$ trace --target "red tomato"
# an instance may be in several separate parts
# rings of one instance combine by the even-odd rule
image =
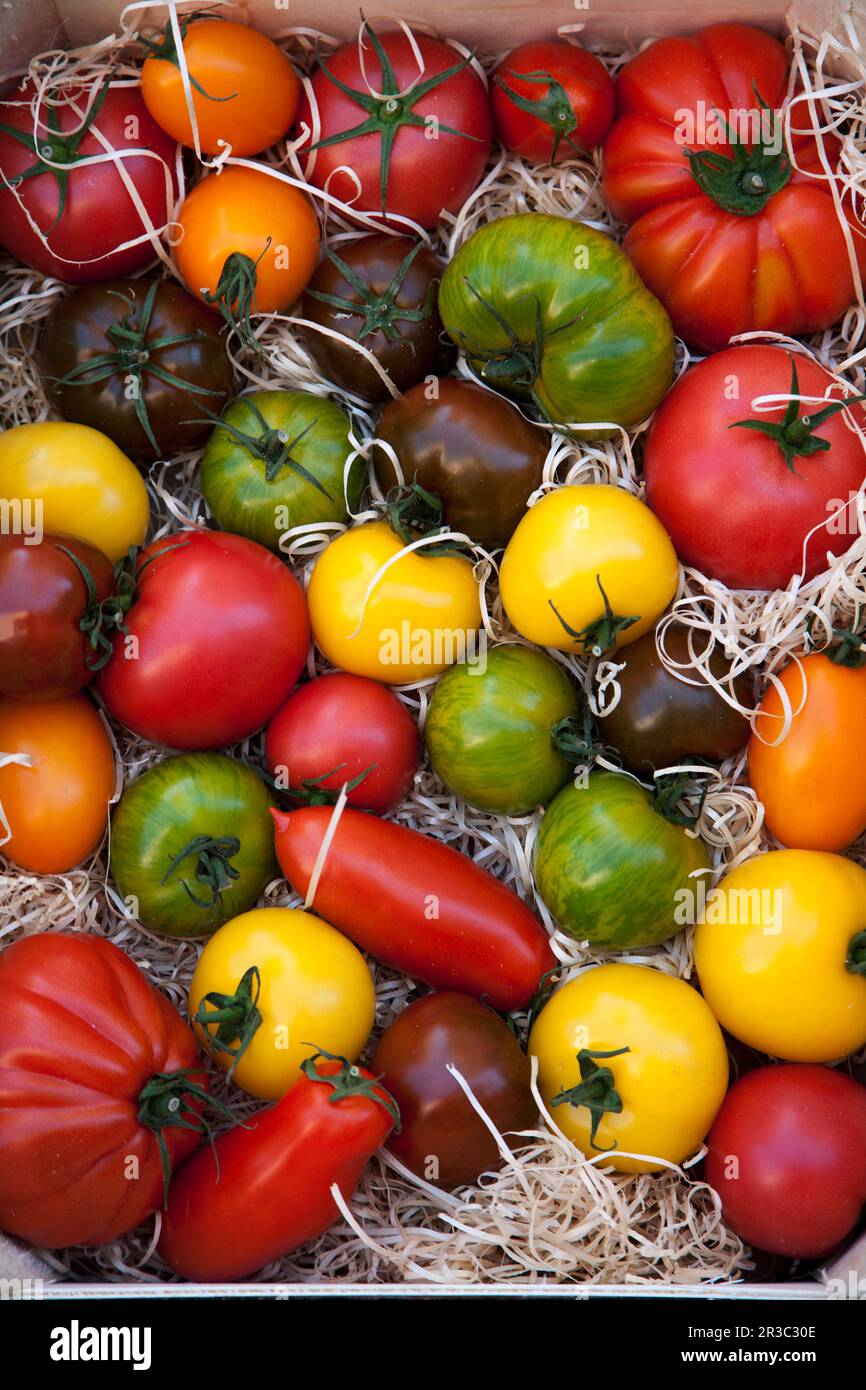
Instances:
[[[166,999],[123,952],[99,935],[42,932],[17,940],[0,957],[0,1228],[40,1246],[101,1245],[130,1231],[162,1204],[164,1191],[163,1158],[169,1169],[195,1148],[203,1128],[198,1117],[207,1097],[193,1033]]]
[[[342,786],[361,776],[362,780],[348,792],[348,804],[384,816],[407,797],[419,760],[419,738],[417,728],[406,706],[386,687],[365,677],[335,671],[315,679],[302,686],[275,715],[267,731],[265,746],[266,765],[281,787],[301,789],[313,804],[335,801]]]
[[[301,1065],[305,1074],[274,1107],[257,1114],[205,1146],[184,1165],[172,1183],[158,1248],[163,1259],[182,1276],[199,1281],[223,1281],[243,1278],[325,1232],[340,1217],[330,1189],[335,1183],[345,1199],[349,1199],[369,1158],[385,1142],[397,1116],[391,1099],[370,1074],[342,1059],[319,1060],[321,1053]]]
[[[618,116],[604,145],[604,194],[614,215],[630,227],[623,245],[647,287],[665,304],[677,332],[691,345],[710,352],[724,346],[733,334],[762,329],[793,335],[816,332],[834,323],[856,297],[847,249],[815,137],[795,131],[808,125],[807,108],[801,104],[792,111],[794,170],[789,153],[761,103],[775,111],[784,107],[788,86],[788,61],[783,44],[766,33],[742,24],[719,24],[688,37],[670,37],[654,42],[624,66],[617,79]],[[838,162],[840,142],[824,136],[824,154],[831,168]],[[858,257],[866,268],[866,243],[860,226],[852,230]]]
[[[152,741],[181,749],[210,749],[236,742],[258,730],[287,698],[305,662],[310,639],[305,599],[299,585],[282,561],[261,545],[233,534],[193,529],[162,539],[141,552],[138,563],[138,596],[127,617],[127,633],[115,639],[113,655],[99,677],[99,689],[109,712],[126,727]]]
[[[827,567],[827,553],[844,554],[858,533],[855,505],[848,504],[866,477],[866,452],[839,404],[841,391],[830,374],[810,358],[774,346],[754,345],[729,348],[688,369],[677,381],[654,416],[645,447],[643,468],[647,486],[646,499],[671,537],[680,560],[733,588],[765,589],[784,588],[796,573],[810,578]],[[784,402],[769,409],[754,407],[755,399],[770,395],[815,397],[814,402]],[[862,429],[865,416],[858,404],[850,408]]]
[[[615,91],[613,82],[600,59],[576,45],[562,41],[543,41],[521,45],[510,53],[499,65],[492,77],[491,102],[496,134],[503,144],[531,163],[557,163],[592,150],[605,138],[615,113]]]
[[[449,845],[398,825],[347,808],[342,814],[326,854],[314,896],[314,910],[350,937],[361,949],[410,976],[433,986],[475,995],[500,1012],[525,1006],[536,992],[542,975],[556,966],[547,935],[529,908],[509,889]],[[307,807],[288,813],[274,811],[277,858],[294,890],[305,896],[333,813],[328,807]]]
[[[151,153],[122,159],[122,168],[157,231],[170,219],[178,190],[175,168],[177,145],[150,117],[137,87],[119,83],[102,88],[87,111],[88,91],[78,88],[63,92],[60,106],[41,105],[37,142],[33,138],[32,86],[28,85],[0,108],[0,243],[23,263],[72,285],[88,283],[136,273],[155,259],[153,243],[147,239],[121,250],[125,243],[144,236],[147,229],[115,162],[109,160],[80,167],[78,161],[113,150],[122,152],[141,149]],[[45,163],[49,157],[59,169]]]
[[[423,75],[411,43],[403,32],[387,32],[379,38],[367,23],[363,27],[363,69],[356,39],[320,63],[311,81],[321,124],[310,182],[362,212],[385,212],[411,219],[425,228],[434,228],[442,212],[456,212],[481,180],[491,145],[491,117],[485,85],[458,50],[420,33],[413,37],[423,62]],[[313,129],[313,115],[305,93],[297,123]],[[335,170],[346,165],[355,174]]]
[[[842,1073],[818,1065],[784,1065],[759,1068],[743,1076],[728,1093],[707,1140],[706,1180],[720,1195],[724,1221],[746,1241],[766,1251],[791,1257],[812,1258],[826,1255],[842,1242],[858,1223],[866,1197],[866,1088]]]

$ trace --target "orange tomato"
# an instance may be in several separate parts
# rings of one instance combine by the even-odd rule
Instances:
[[[764,807],[767,826],[773,835],[787,848],[839,851],[851,844],[866,827],[866,779],[862,773],[866,756],[866,668],[855,669],[834,663],[821,652],[788,664],[779,679],[795,712],[791,726],[784,739],[772,746],[782,727],[783,700],[776,688],[771,685],[760,705],[748,751],[750,782]]]
[[[224,142],[231,145],[234,156],[248,156],[261,152],[281,139],[294,121],[302,88],[289,60],[269,38],[248,26],[217,19],[205,19],[181,26],[184,54],[191,81],[190,86],[202,153],[219,154]],[[141,92],[148,111],[162,129],[183,145],[194,147],[192,125],[170,27],[142,67]]]
[[[77,694],[68,698],[46,701],[0,700],[0,761],[9,754],[25,755],[30,764],[10,763],[0,768],[0,804],[12,835],[0,848],[0,853],[18,867],[40,874],[64,873],[94,852],[104,833],[115,788],[115,759],[112,744],[96,707],[86,694]]]
[[[234,288],[227,288],[221,304],[242,319],[248,309],[264,314],[288,309],[299,296],[316,267],[319,250],[319,225],[311,203],[300,190],[261,170],[229,165],[219,173],[212,174],[194,187],[182,205],[178,217],[182,234],[173,251],[177,268],[190,291],[206,302],[236,273]],[[245,273],[253,277],[251,295],[244,295],[241,282]]]

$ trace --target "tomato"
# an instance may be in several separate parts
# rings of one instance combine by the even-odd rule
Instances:
[[[77,537],[104,553],[114,563],[143,542],[149,522],[149,501],[146,487],[137,469],[104,434],[81,425],[48,421],[22,425],[0,432],[0,496],[20,506],[22,534],[39,536],[44,532]]]
[[[865,424],[860,405],[844,410],[834,377],[811,358],[766,344],[730,348],[693,366],[682,375],[656,413],[643,453],[648,502],[668,531],[682,561],[734,588],[765,589],[784,588],[795,574],[809,579],[826,568],[829,555],[844,553],[857,535],[856,506],[852,500],[866,477],[866,455],[850,420]],[[794,400],[768,408],[752,404],[766,396],[803,396],[813,404]]]
[[[816,851],[782,850],[755,856],[731,871],[707,897],[695,936],[695,960],[703,995],[726,1031],[760,1051],[793,1062],[830,1062],[858,1051],[866,1042],[866,869],[836,855]]]
[[[38,348],[44,389],[51,404],[66,419],[101,430],[129,456],[136,459],[164,458],[201,444],[211,429],[205,412],[219,412],[233,390],[233,375],[218,316],[171,281],[113,280],[101,285],[81,287],[59,302],[45,322]]]
[[[767,1251],[791,1257],[814,1258],[828,1254],[846,1238],[858,1224],[866,1197],[866,1089],[849,1077],[823,1067],[790,1065],[760,1068],[740,1079],[726,1096],[709,1136],[705,1176],[720,1197],[724,1222],[745,1240]]]
[[[203,178],[186,197],[177,215],[180,231],[173,250],[177,270],[191,292],[207,303],[217,307],[231,326],[238,328],[245,342],[254,343],[249,314],[267,314],[288,309],[294,304],[315,269],[319,248],[319,229],[315,211],[305,195],[282,179],[261,169],[234,165]]]
[[[497,67],[492,77],[491,102],[496,134],[505,146],[532,164],[554,164],[583,155],[602,142],[613,120],[615,108],[615,86],[599,58],[575,44],[556,40],[525,43],[512,51]]]
[[[839,319],[855,298],[846,245],[815,135],[795,132],[810,125],[806,107],[800,104],[792,112],[793,133],[788,150],[777,113],[785,106],[788,89],[788,60],[782,43],[764,32],[742,24],[719,24],[687,37],[667,37],[648,46],[621,69],[616,82],[618,117],[604,145],[604,196],[614,215],[630,227],[623,245],[641,278],[669,311],[678,334],[702,352],[722,348],[733,335],[761,329],[794,336],[820,331]],[[841,147],[835,136],[823,137],[823,157],[834,167]]]
[[[397,1115],[392,1101],[370,1074],[342,1059],[307,1059],[304,1075],[274,1107],[246,1119],[187,1160],[173,1181],[159,1239],[159,1253],[172,1269],[189,1279],[210,1282],[240,1279],[324,1233],[340,1216],[330,1189],[336,1184],[345,1200],[351,1195],[369,1158],[386,1140]]]
[[[258,1098],[275,1101],[301,1080],[301,1063],[322,1048],[354,1061],[368,1040],[375,1016],[375,993],[369,967],[351,942],[326,922],[306,912],[277,908],[266,908],[242,914],[225,923],[204,947],[190,986],[189,1011],[198,1038],[219,1066],[242,1088]]]
[[[466,534],[488,550],[504,547],[525,511],[528,499],[542,481],[543,467],[549,448],[549,437],[503,398],[469,381],[445,378],[438,381],[433,395],[426,385],[418,385],[385,407],[378,423],[375,437],[391,446],[399,459],[403,477],[399,480],[389,454],[382,448],[374,449],[374,466],[381,489],[386,493],[399,482],[416,483],[443,502],[443,519],[451,530]]]
[[[614,708],[599,720],[600,738],[617,749],[626,768],[647,780],[653,772],[696,757],[719,763],[743,748],[750,733],[749,719],[725,700],[697,669],[683,670],[683,680],[666,668],[658,652],[656,630],[652,630],[617,656],[616,682],[620,693]],[[705,655],[707,641],[701,634],[673,624],[665,627],[661,640],[668,657],[679,667],[690,667],[693,655]],[[717,642],[706,659],[710,672],[741,705],[751,707],[749,680],[744,673],[732,678],[730,663]]]
[[[656,518],[638,498],[616,486],[592,484],[563,486],[548,493],[527,512],[507,546],[500,569],[500,591],[507,616],[517,631],[531,642],[569,652],[580,651],[596,655],[631,644],[649,630],[677,592],[679,568],[671,542]]]
[[[115,620],[113,606],[114,575],[108,559],[91,545],[69,537],[44,536],[40,544],[32,544],[22,535],[0,535],[0,694],[23,699],[49,699],[72,695],[88,683],[111,649],[107,634],[113,630]]]
[[[207,155],[221,154],[227,144],[236,158],[256,154],[279,142],[294,121],[300,96],[300,83],[289,61],[273,41],[249,26],[211,17],[194,21],[178,18],[184,60],[188,71],[200,150]],[[193,148],[195,142],[174,34],[170,23],[158,40],[145,40],[149,55],[141,71],[141,94],[153,119],[178,142]]]
[[[557,990],[536,1019],[529,1038],[529,1054],[538,1058],[540,1091],[554,1123],[587,1155],[607,1155],[602,1166],[626,1173],[661,1171],[666,1163],[681,1164],[699,1148],[723,1101],[728,1081],[728,1060],[722,1032],[703,998],[684,981],[649,967],[626,964],[607,964],[589,968]]]
[[[553,799],[542,820],[535,846],[533,867],[539,894],[561,930],[581,941],[620,950],[649,945],[668,938],[679,929],[676,912],[683,891],[697,893],[698,875],[710,867],[704,842],[655,808],[651,794],[629,776],[601,771],[590,774],[586,786],[568,785]]]
[[[481,617],[477,582],[470,561],[457,554],[426,555],[423,548],[400,555],[405,543],[383,519],[354,527],[330,543],[317,559],[307,593],[313,637],[323,653],[335,665],[347,671],[396,685],[426,680],[473,650]]]
[[[508,1025],[486,1005],[463,994],[445,991],[415,999],[383,1032],[371,1066],[396,1101],[401,1119],[401,1130],[392,1132],[387,1146],[401,1162],[424,1179],[447,1186],[475,1183],[481,1173],[502,1168],[504,1160],[496,1141],[448,1067],[456,1069],[501,1135],[535,1127],[539,1120],[530,1088],[530,1064]]]
[[[350,452],[349,421],[344,412],[330,400],[302,391],[259,391],[240,396],[225,409],[205,448],[201,468],[201,489],[218,526],[278,551],[281,533],[298,526],[346,521],[347,509],[357,510],[364,481],[363,460],[356,458],[345,478],[345,466]]]
[[[38,932],[13,942],[0,954],[0,1104],[5,1119],[0,1133],[0,1227],[39,1246],[103,1245],[137,1226],[161,1205],[168,1174],[197,1144],[204,1126],[200,1114],[207,1097],[207,1080],[200,1069],[193,1034],[169,1002],[121,950],[97,934]]]
[[[41,701],[0,699],[0,758],[13,755],[17,760],[0,767],[0,805],[5,823],[0,851],[10,863],[36,874],[63,874],[88,858],[101,843],[108,820],[109,804],[114,795],[116,778],[114,751],[104,723],[91,700],[85,694],[75,694],[63,699]]]
[[[99,675],[99,690],[110,713],[130,730],[152,741],[181,749],[215,748],[244,739],[261,727],[287,698],[307,658],[309,627],[303,593],[288,568],[261,546],[228,533],[192,530],[163,538],[140,553],[137,573],[138,595],[127,617],[127,634],[116,641],[112,658]]]
[[[147,928],[171,936],[205,936],[239,912],[251,906],[268,883],[277,876],[269,814],[271,794],[257,775],[242,763],[218,753],[199,753],[164,759],[127,786],[112,818],[110,869],[121,895],[131,907],[131,914]]]
[[[597,426],[596,434],[611,426],[634,427],[650,414],[669,387],[673,374],[674,342],[670,321],[660,303],[647,291],[621,250],[610,238],[584,224],[538,212],[504,216],[482,225],[464,242],[445,269],[439,295],[439,309],[445,329],[464,353],[471,369],[491,387],[532,401],[547,421]]]
[[[307,176],[310,182],[360,212],[388,214],[390,218],[408,218],[424,228],[434,228],[442,213],[456,213],[481,180],[491,145],[491,118],[485,85],[464,56],[451,47],[422,33],[387,32],[379,37],[364,20],[358,38],[338,49],[327,61],[321,58],[312,78],[315,118],[306,94],[301,103],[297,126],[318,132],[315,143],[304,147],[316,152]]]
[[[271,720],[265,739],[265,760],[279,790],[295,789],[312,804],[335,801],[343,785],[348,785],[347,800],[350,806],[384,815],[396,808],[409,794],[419,762],[419,738],[416,724],[406,706],[386,687],[364,677],[337,671],[316,678],[301,686]]]
[[[483,998],[493,1007],[503,1011],[522,1007],[534,996],[541,976],[555,964],[545,931],[530,910],[512,891],[448,845],[413,830],[345,808],[326,851],[311,905],[365,951],[399,970],[434,987],[454,989]],[[306,896],[333,813],[330,807],[309,807],[286,813],[274,811],[277,858],[293,890]]]
[[[545,653],[520,645],[503,645],[487,650],[484,668],[461,663],[445,673],[435,688],[425,723],[425,738],[432,766],[449,789],[472,806],[506,815],[522,815],[549,801],[568,779],[572,768],[558,750],[552,734],[557,725],[579,713],[577,690],[564,670]]]
[[[19,260],[41,272],[70,284],[90,283],[141,271],[156,257],[140,207],[158,234],[171,219],[177,194],[176,145],[151,119],[137,87],[123,81],[87,91],[80,86],[54,90],[34,114],[35,88],[28,82],[0,107],[0,243]],[[90,164],[81,162],[114,151],[121,157]],[[124,158],[133,149],[142,153]]]
[[[313,326],[304,329],[304,340],[324,376],[338,387],[375,403],[391,400],[391,392],[379,372],[352,343],[359,343],[382,366],[396,389],[403,392],[423,379],[446,372],[452,364],[456,349],[444,339],[436,294],[443,270],[442,263],[425,244],[389,234],[371,234],[340,244],[339,254],[330,247],[304,292],[301,314]]]

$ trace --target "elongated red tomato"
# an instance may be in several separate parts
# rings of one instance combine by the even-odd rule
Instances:
[[[497,1010],[508,1011],[525,1005],[536,992],[541,976],[556,965],[543,927],[527,906],[509,889],[453,848],[412,830],[346,808],[342,814],[326,854],[314,896],[314,909],[373,956],[433,986],[475,995]],[[274,811],[277,858],[293,889],[305,895],[333,814],[329,807],[310,807],[287,813]]]
[[[158,1252],[173,1269],[188,1278],[203,1281],[241,1279],[325,1232],[340,1215],[330,1189],[334,1183],[348,1200],[369,1158],[385,1142],[397,1116],[393,1101],[369,1073],[341,1059],[317,1060],[318,1055],[304,1063],[305,1076],[274,1106],[220,1136],[213,1147],[204,1146],[181,1168],[172,1185]]]

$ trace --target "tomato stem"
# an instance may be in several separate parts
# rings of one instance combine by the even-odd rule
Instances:
[[[312,298],[349,314],[364,318],[356,336],[359,341],[380,330],[389,342],[397,341],[401,335],[397,327],[398,322],[421,322],[431,317],[433,310],[433,293],[436,280],[430,280],[424,304],[415,310],[399,306],[396,299],[410,266],[423,247],[423,243],[419,241],[410,250],[396,271],[385,291],[378,295],[363,280],[358,273],[329,248],[325,248],[325,255],[359,296],[360,300],[353,300],[308,288],[306,292]]]
[[[329,771],[314,777],[303,779],[300,787],[285,789],[280,788],[273,783],[275,790],[286,790],[286,794],[294,800],[308,806],[335,805],[343,790],[349,793],[362,783],[371,772],[377,767],[379,763],[373,762],[352,779],[336,789],[326,789],[321,784],[331,778],[345,767],[345,763],[339,764]]]
[[[399,1133],[401,1128],[400,1112],[396,1100],[380,1083],[380,1077],[364,1077],[359,1067],[340,1055],[331,1053],[313,1043],[305,1042],[301,1045],[316,1047],[317,1051],[301,1063],[301,1069],[304,1075],[312,1081],[324,1083],[332,1087],[331,1103],[336,1103],[345,1098],[357,1095],[364,1096],[382,1105],[394,1122],[395,1132]],[[320,1059],[342,1063],[340,1069],[332,1073],[319,1073],[316,1064]]]
[[[58,210],[52,226],[42,231],[48,236],[59,223],[65,210],[68,192],[69,169],[84,156],[79,153],[79,147],[95,121],[110,88],[110,79],[106,79],[100,88],[82,124],[70,133],[62,133],[57,106],[51,102],[57,89],[50,90],[46,96],[45,134],[25,132],[0,122],[0,131],[26,146],[36,157],[36,161],[21,173],[9,180],[10,187],[16,187],[30,178],[49,173],[54,177],[58,191]]]
[[[850,973],[866,976],[866,928],[854,935],[850,941],[846,961],[846,968]]]
[[[240,252],[232,252],[225,260],[215,291],[202,290],[202,299],[217,309],[229,327],[237,332],[243,344],[258,354],[262,349],[252,329],[251,316],[254,311],[257,281],[257,266],[271,246],[272,238],[268,237],[265,246],[256,260]]]
[[[748,144],[741,141],[719,112],[715,114],[726,134],[729,153],[718,150],[686,151],[692,175],[703,192],[726,211],[743,216],[753,216],[763,211],[768,201],[788,183],[792,172],[790,159],[782,144],[778,117],[760,95],[753,82],[753,88],[762,113],[771,116],[771,130],[761,133],[767,137]]]
[[[830,452],[831,441],[815,435],[814,431],[829,418],[853,404],[866,400],[866,395],[859,395],[832,402],[815,413],[799,416],[799,383],[795,357],[791,355],[792,376],[790,390],[791,398],[781,421],[773,422],[755,418],[735,422],[727,428],[743,428],[764,434],[778,445],[788,470],[797,476],[794,461],[795,457],[810,457],[820,452]]]
[[[225,1053],[233,1058],[226,1076],[231,1079],[237,1065],[262,1023],[262,1015],[257,1006],[261,987],[261,979],[258,967],[253,965],[244,973],[233,994],[210,992],[203,997],[192,1020],[203,1028],[207,1036],[207,1048],[212,1053]],[[208,1031],[213,1027],[215,1032]]]
[[[165,26],[160,39],[151,39],[139,32],[133,37],[148,51],[148,56],[156,60],[169,62],[180,70],[179,53],[170,21]],[[199,18],[222,19],[220,15],[215,12],[205,10],[192,12],[182,17],[177,16],[181,45],[184,43],[190,24]],[[224,97],[215,97],[204,89],[188,68],[189,81],[192,87],[208,100],[218,102],[229,101],[236,98],[237,92]]]
[[[447,532],[448,528],[443,522],[444,504],[440,497],[415,482],[394,487],[387,495],[384,504],[385,516],[395,534],[407,545],[418,539]],[[447,541],[439,544],[423,548],[424,557],[432,557],[444,555],[465,555],[465,548],[455,541]]]
[[[616,755],[616,750],[597,741],[594,721],[590,712],[585,710],[580,723],[575,716],[569,716],[551,727],[551,743],[555,750],[573,766],[591,768],[601,756]]]
[[[692,830],[699,822],[710,785],[709,778],[702,789],[697,809],[693,814],[678,809],[691,781],[695,779],[694,764],[706,765],[707,771],[711,773],[716,770],[702,758],[696,757],[689,760],[689,766],[681,770],[673,770],[656,777],[652,800],[652,809],[672,823]]]
[[[240,850],[240,839],[230,836],[218,838],[203,834],[193,838],[172,860],[160,881],[164,885],[187,858],[195,857],[194,881],[208,891],[210,896],[205,898],[197,896],[185,879],[181,879],[182,886],[193,903],[202,908],[207,909],[217,905],[223,892],[231,886],[231,881],[240,878],[239,872],[230,861]]]
[[[152,1075],[139,1094],[138,1121],[154,1133],[158,1141],[163,1177],[164,1203],[167,1204],[171,1170],[171,1160],[164,1132],[167,1129],[183,1129],[210,1136],[210,1126],[205,1115],[193,1105],[191,1101],[199,1101],[202,1106],[211,1106],[226,1118],[231,1118],[231,1112],[192,1077],[202,1074],[188,1068]]]
[[[599,1067],[594,1059],[599,1058],[606,1059],[630,1053],[628,1046],[610,1051],[595,1051],[582,1048],[576,1055],[580,1067],[581,1082],[573,1087],[565,1089],[550,1100],[551,1107],[568,1104],[578,1107],[583,1105],[590,1111],[591,1121],[590,1145],[599,1152],[609,1152],[617,1147],[616,1141],[606,1147],[597,1144],[597,1131],[600,1123],[606,1113],[622,1113],[623,1101],[615,1088],[613,1072],[607,1067]]]
[[[549,127],[554,141],[549,161],[555,163],[560,144],[564,138],[577,155],[583,153],[580,144],[574,140],[573,133],[578,127],[579,122],[563,86],[548,71],[540,70],[529,73],[518,73],[511,70],[509,76],[525,82],[536,84],[547,84],[547,91],[532,99],[528,99],[507,86],[502,78],[495,74],[493,80],[513,105]]]
[[[573,629],[558,610],[552,599],[548,599],[549,604],[563,628],[572,639],[583,647],[584,653],[598,658],[615,646],[619,633],[641,620],[639,615],[624,617],[614,614],[600,578],[600,574],[596,574],[596,582],[603,600],[604,611],[601,616],[581,629]]]
[[[292,451],[318,423],[318,416],[291,438],[285,429],[271,427],[258,407],[249,397],[241,396],[227,408],[243,404],[253,417],[252,428],[259,432],[244,431],[212,412],[207,411],[208,420],[215,425],[214,434],[221,429],[251,455],[261,460],[265,466],[265,481],[274,482],[283,468],[291,469],[331,501],[335,500],[319,480],[292,455]],[[208,423],[204,420],[190,423]]]

